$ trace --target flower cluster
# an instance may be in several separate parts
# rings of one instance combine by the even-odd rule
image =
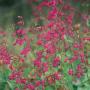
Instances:
[[[86,41],[87,43],[90,39],[89,37],[85,37],[84,34],[85,32],[85,36],[87,34],[89,30],[85,23],[84,24],[82,30],[80,29],[81,25],[74,21],[74,17],[76,14],[76,12],[77,8],[76,8],[70,4],[69,0],[64,1],[62,0],[36,0],[30,0],[30,4],[36,3],[35,5],[32,5],[34,13],[33,11],[33,13],[35,17],[35,22],[40,21],[38,20],[43,20],[44,24],[38,27],[35,26],[28,29],[30,30],[24,29],[24,21],[22,16],[18,16],[18,20],[15,25],[19,27],[15,30],[13,39],[15,39],[15,43],[13,45],[16,49],[16,46],[20,46],[19,51],[20,51],[18,55],[19,57],[16,61],[12,60],[14,61],[10,62],[10,58],[6,48],[0,47],[0,60],[2,60],[5,62],[3,63],[9,64],[9,68],[11,71],[10,75],[9,76],[9,80],[14,80],[16,84],[15,88],[17,88],[14,90],[46,90],[45,88],[49,85],[54,85],[59,82],[62,83],[60,84],[66,84],[66,85],[67,89],[68,87],[65,81],[66,78],[68,81],[68,77],[70,77],[71,82],[73,82],[72,78],[74,78],[74,80],[77,80],[79,77],[79,81],[82,77],[84,77],[85,69],[81,66],[84,65],[86,69],[88,66],[88,53],[87,49],[85,54]],[[82,15],[81,18],[86,20],[87,18]],[[43,9],[47,8],[47,12],[45,13]],[[20,86],[20,87],[18,86],[19,84]]]

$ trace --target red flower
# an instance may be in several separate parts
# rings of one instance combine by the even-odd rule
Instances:
[[[35,66],[39,68],[40,68],[42,63],[41,62],[40,60],[35,60],[34,63]]]
[[[74,48],[79,48],[79,44],[78,43],[74,43]]]
[[[48,71],[48,63],[46,62],[42,64],[43,70],[44,73]]]
[[[25,78],[21,78],[20,81],[22,84],[25,84],[27,80]]]
[[[56,80],[60,80],[60,76],[59,72],[58,72],[54,73],[54,75]]]
[[[37,87],[41,85],[41,81],[36,81],[35,84],[36,88]]]
[[[50,20],[51,19],[55,19],[57,15],[57,9],[55,7],[53,10],[49,12],[48,19]]]
[[[10,56],[6,48],[7,47],[0,46],[0,60],[3,61],[4,64],[10,64],[11,57]]]
[[[79,73],[76,74],[77,78],[81,78],[81,74]]]
[[[19,22],[18,20],[17,25],[19,25],[23,26],[24,25],[24,21],[22,20],[20,21]]]
[[[70,69],[68,70],[68,74],[72,76],[73,75],[73,71],[74,70]]]
[[[35,90],[35,89],[34,85],[30,84],[29,85],[28,83],[27,88],[31,90]]]
[[[30,48],[26,47],[21,51],[21,53],[19,54],[26,56],[28,56],[26,55],[30,52]]]
[[[60,58],[58,57],[56,57],[53,61],[53,66],[56,67],[58,66],[60,62]]]
[[[21,45],[20,46],[24,44],[25,40],[26,39],[18,38],[17,37],[15,44],[13,45],[19,44],[17,45]]]
[[[37,43],[38,45],[42,45],[42,40],[38,40]]]
[[[16,34],[19,35],[25,35],[26,33],[24,29],[20,29],[16,31]]]
[[[49,6],[55,6],[56,4],[56,0],[51,0],[53,1],[49,2]]]

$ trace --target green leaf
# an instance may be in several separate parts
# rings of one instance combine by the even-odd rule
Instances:
[[[73,54],[72,53],[69,49],[66,53],[66,54],[68,57],[72,57]]]
[[[31,70],[31,68],[27,68],[24,70],[24,74],[22,74],[26,77],[27,77]]]
[[[48,86],[44,89],[47,90],[55,90],[55,88],[50,86]]]
[[[90,27],[90,19],[88,19],[87,22],[87,26]]]

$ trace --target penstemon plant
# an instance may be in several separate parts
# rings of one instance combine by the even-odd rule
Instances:
[[[90,64],[89,65],[90,56],[89,58],[90,49],[89,44],[90,46],[90,37],[88,37],[90,33],[89,30],[89,19],[90,19],[89,15],[84,14],[78,11],[77,7],[71,5],[70,0],[30,0],[30,6],[32,3],[33,12],[32,12],[34,16],[33,22],[37,23],[43,21],[43,24],[41,25],[30,26],[28,29],[24,28],[24,20],[23,16],[17,16],[17,21],[15,24],[14,32],[11,32],[9,37],[7,31],[5,35],[3,33],[5,32],[1,32],[1,37],[5,37],[6,41],[2,39],[0,40],[2,40],[0,44],[0,77],[1,75],[0,81],[2,81],[6,86],[0,86],[0,90],[5,90],[3,89],[10,90],[89,90],[90,86],[89,85],[90,82],[89,77],[90,70],[89,72]],[[77,19],[77,17],[81,20],[81,23],[74,19]],[[11,39],[11,43],[7,40]],[[77,0],[74,0],[75,3],[77,3]],[[1,82],[0,83],[0,85],[2,85]]]

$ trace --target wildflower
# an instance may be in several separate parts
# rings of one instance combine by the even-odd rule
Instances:
[[[81,78],[81,74],[79,73],[76,74],[77,78]]]
[[[49,12],[48,17],[49,21],[51,19],[55,19],[57,15],[57,9],[55,7],[53,10]]]
[[[48,64],[49,63],[45,62],[42,64],[43,68],[43,72],[47,72],[48,70]]]
[[[78,50],[75,50],[73,51],[74,55],[78,55]]]
[[[80,54],[81,59],[84,59],[84,53],[82,51]]]
[[[24,84],[25,84],[27,80],[24,78],[20,78],[20,82]]]
[[[60,58],[58,57],[56,57],[53,61],[53,67],[57,67],[58,66],[60,62]]]
[[[9,66],[9,69],[14,70],[15,70],[15,68],[11,63]]]
[[[55,72],[54,75],[56,80],[60,80],[60,76],[59,72]]]
[[[52,21],[48,24],[48,28],[49,26],[50,28],[54,26],[54,22]]]
[[[6,48],[7,47],[0,46],[0,60],[2,60],[4,64],[10,64],[11,58]]]
[[[16,34],[20,36],[27,34],[26,33],[24,29],[18,29],[20,30],[16,30]]]
[[[18,38],[17,38],[15,43],[13,44],[16,45],[17,44],[21,46],[22,45],[24,44],[25,40],[26,39]]]
[[[26,55],[30,52],[30,48],[29,47],[25,47],[23,50],[22,49],[20,54],[26,56],[28,56]]]
[[[19,90],[19,88],[15,88],[15,90]]]
[[[74,48],[79,48],[79,47],[78,43],[74,43]]]
[[[37,43],[37,45],[42,45],[42,40],[38,40]]]
[[[35,90],[35,86],[33,84],[29,84],[28,83],[27,88],[31,90]]]
[[[67,61],[69,60],[67,56],[64,60],[64,62],[69,62]]]
[[[22,26],[24,25],[24,21],[22,20],[21,20],[17,22],[17,25]]]
[[[42,51],[38,51],[37,54],[37,59],[39,59],[39,61],[42,57]]]
[[[41,81],[36,81],[35,84],[36,88],[37,87],[41,85]]]
[[[59,34],[58,33],[54,33],[54,37],[57,38],[59,37]]]
[[[68,70],[68,74],[72,76],[73,75],[73,71],[74,70],[70,69]]]
[[[56,5],[56,1],[55,0],[51,0],[53,1],[49,2],[49,6],[55,6]]]
[[[42,63],[41,62],[40,60],[35,60],[34,62],[34,66],[39,67],[40,68]]]

